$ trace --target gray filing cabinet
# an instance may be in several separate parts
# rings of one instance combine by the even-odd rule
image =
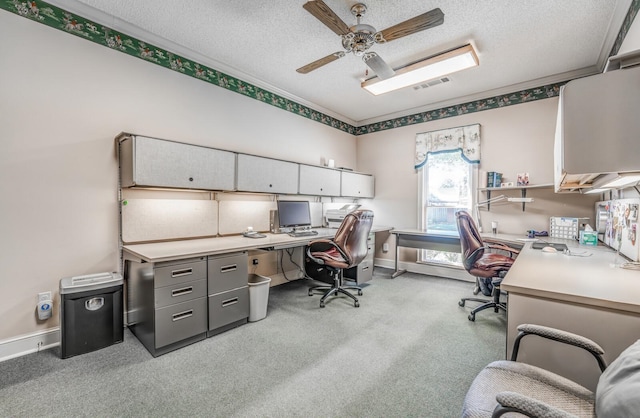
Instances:
[[[375,233],[370,233],[367,240],[367,244],[368,250],[367,255],[359,265],[345,270],[342,276],[346,279],[356,281],[357,284],[361,284],[369,281],[372,279],[373,273],[375,249]]]
[[[298,194],[299,165],[296,163],[244,154],[238,154],[237,159],[237,191],[257,192],[290,194]]]
[[[206,338],[207,326],[207,263],[205,257],[155,263],[144,263],[128,260],[126,264],[127,292],[128,307],[127,312],[129,328],[154,357]]]
[[[134,135],[124,134],[117,138],[119,142],[120,170],[122,187],[144,186],[210,190],[233,190],[235,186],[236,153],[205,147]]]
[[[215,335],[248,322],[249,312],[248,267],[248,252],[229,254],[208,257],[208,336]]]
[[[343,171],[341,172],[341,196],[349,197],[370,198],[374,198],[374,178],[372,175]]]
[[[300,178],[299,179],[299,194],[307,195],[330,196],[340,196],[341,180],[341,173],[339,170],[301,164],[299,171]]]

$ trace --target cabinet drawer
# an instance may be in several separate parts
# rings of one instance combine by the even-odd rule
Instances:
[[[248,286],[243,288],[221,293],[215,294],[208,297],[209,317],[209,330],[214,330],[228,324],[249,317],[249,295]]]
[[[373,271],[373,261],[365,259],[359,265],[344,271],[344,277],[354,280],[359,284],[370,281],[372,279]]]
[[[232,255],[217,257],[210,257],[208,261],[208,294],[210,295],[242,287],[246,287],[248,282],[248,269],[247,265],[248,259],[247,252]]]
[[[207,329],[207,298],[200,298],[193,300],[184,302],[155,310],[155,344],[156,348],[162,347],[196,335],[200,333],[205,333]]]
[[[154,271],[154,285],[156,288],[183,283],[204,279],[206,279],[206,269],[207,267],[204,259],[200,261],[194,261],[183,263],[178,263],[160,267],[157,267]]]
[[[190,300],[207,296],[207,284],[205,279],[197,280],[197,281],[182,283],[155,289],[155,308],[159,308],[178,303],[184,302]]]

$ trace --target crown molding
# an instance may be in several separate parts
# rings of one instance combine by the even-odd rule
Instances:
[[[50,0],[50,4],[43,1],[25,3],[8,1],[0,3],[0,8],[29,19],[107,47],[201,80],[289,112],[318,122],[353,135],[358,135],[475,112],[553,97],[559,95],[559,86],[573,79],[602,72],[608,58],[618,51],[640,7],[640,0],[630,0],[622,6],[617,7],[611,20],[610,27],[622,22],[617,36],[613,36],[614,31],[609,30],[596,66],[495,89],[360,121],[355,121],[303,99],[249,75],[238,69],[212,59],[188,48],[135,26],[75,0]]]

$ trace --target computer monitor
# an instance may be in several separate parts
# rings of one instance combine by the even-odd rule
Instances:
[[[277,200],[279,223],[280,228],[287,228],[310,227],[311,225],[310,207],[308,201],[295,201]]]

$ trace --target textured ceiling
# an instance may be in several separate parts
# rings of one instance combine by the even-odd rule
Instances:
[[[451,82],[419,90],[409,88],[375,97],[359,87],[368,69],[360,58],[351,54],[305,75],[295,72],[297,68],[342,49],[340,38],[303,8],[304,0],[235,1],[223,0],[192,0],[188,2],[165,0],[56,0],[52,3],[151,43],[202,63],[356,125],[360,125],[390,118],[560,81],[601,71],[632,0],[437,0],[365,1],[368,10],[362,21],[380,30],[437,7],[445,14],[443,25],[371,48],[395,68],[445,50],[471,42],[475,45],[480,61],[479,67],[451,75]],[[357,1],[325,0],[326,4],[348,25],[356,24],[349,8]]]

